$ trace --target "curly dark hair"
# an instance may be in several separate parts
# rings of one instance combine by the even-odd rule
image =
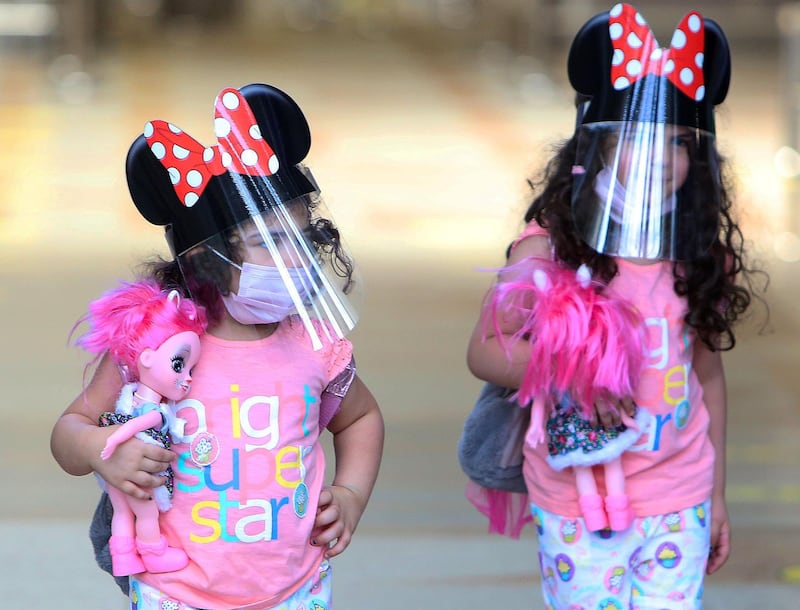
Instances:
[[[165,289],[175,289],[191,297],[206,308],[209,321],[213,324],[220,320],[224,311],[221,295],[229,295],[233,277],[231,265],[223,259],[220,255],[237,264],[242,264],[241,239],[237,229],[237,224],[199,245],[178,259],[169,260],[159,257],[143,262],[138,274],[148,277],[152,277]],[[330,219],[319,217],[313,218],[313,211],[318,205],[318,201],[309,195],[291,204],[302,203],[308,211],[309,224],[304,228],[304,233],[321,263],[329,265],[337,276],[343,279],[343,292],[348,295],[354,287],[354,263],[344,250],[339,231]]]
[[[725,172],[727,165],[712,143],[706,141],[712,164],[716,164],[723,179],[718,183],[716,173],[695,163],[684,189],[695,189],[691,195],[695,200],[709,193],[708,181],[713,180],[719,191],[718,219],[711,223],[717,235],[705,235],[712,244],[701,256],[673,264],[674,289],[676,294],[687,299],[688,307],[684,320],[710,350],[730,350],[735,344],[734,325],[750,307],[754,294],[750,277],[754,273],[765,273],[748,266],[745,260],[743,235],[732,214],[731,186]],[[573,219],[572,204],[574,178],[572,173],[578,146],[578,133],[555,147],[553,155],[538,178],[528,181],[534,193],[534,197],[524,216],[526,222],[534,220],[549,232],[556,258],[574,269],[585,263],[592,269],[595,276],[607,284],[618,274],[618,266],[613,257],[595,251],[580,238]],[[695,205],[696,209],[714,210],[706,201]],[[591,169],[587,168],[587,175],[593,175]]]

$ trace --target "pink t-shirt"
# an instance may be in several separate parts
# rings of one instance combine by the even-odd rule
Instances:
[[[646,323],[648,358],[634,399],[639,407],[647,410],[655,417],[651,430],[621,457],[627,480],[627,491],[636,515],[642,517],[665,514],[690,507],[709,499],[713,487],[714,449],[708,434],[709,416],[704,400],[702,388],[692,367],[694,332],[682,321],[687,309],[687,303],[673,292],[672,262],[639,265],[617,258],[619,273],[609,284],[613,291],[636,305]],[[574,473],[569,468],[558,473],[548,466],[546,444],[536,448],[524,447],[525,461],[523,471],[532,502],[546,510],[573,519],[580,516]],[[547,233],[532,221],[521,237]],[[604,495],[602,466],[594,466],[600,495]]]
[[[172,447],[179,456],[175,469],[175,490],[172,509],[160,516],[162,531],[171,545],[185,549],[191,561],[185,569],[173,573],[140,575],[144,582],[189,605],[202,608],[271,608],[295,592],[319,568],[324,550],[309,543],[325,472],[325,457],[318,438],[320,393],[350,362],[353,346],[345,339],[314,352],[301,322],[292,319],[282,322],[273,335],[262,340],[238,342],[222,340],[207,334],[202,339],[202,356],[194,371],[191,394],[178,405],[177,415],[187,420],[185,441]]]

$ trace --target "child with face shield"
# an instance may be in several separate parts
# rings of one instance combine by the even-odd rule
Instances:
[[[726,40],[719,26],[693,10],[682,19],[668,49],[661,49],[642,16],[631,5],[619,4],[587,21],[573,41],[568,60],[569,79],[577,93],[578,118],[575,133],[557,151],[534,186],[535,196],[525,215],[526,227],[509,249],[509,257],[486,301],[468,348],[468,366],[476,377],[514,390],[522,408],[543,400],[548,409],[534,408],[525,440],[523,468],[532,520],[537,529],[543,594],[548,608],[701,608],[704,574],[719,570],[730,553],[730,527],[725,501],[725,443],[726,393],[721,351],[734,347],[734,324],[750,306],[753,293],[720,157],[715,144],[714,107],[727,96],[731,64]],[[597,318],[591,313],[601,299],[610,299],[631,313],[627,326]],[[598,369],[583,364],[602,358],[608,375],[615,362],[624,373],[624,383],[598,390]],[[555,291],[560,273],[570,276],[573,287]],[[586,342],[602,323],[601,341]],[[565,353],[552,345],[571,346]]]
[[[110,359],[103,359],[85,392],[70,405],[54,427],[51,445],[55,458],[68,473],[80,475],[93,471],[132,497],[147,501],[164,480],[159,476],[176,454],[172,508],[161,516],[161,529],[170,546],[184,550],[189,560],[185,568],[165,574],[143,572],[117,581],[139,608],[162,608],[165,601],[182,608],[244,608],[250,609],[331,607],[331,559],[345,550],[364,511],[378,473],[383,443],[383,422],[377,402],[356,373],[352,344],[344,337],[358,320],[351,296],[360,289],[353,263],[324,208],[312,175],[300,164],[310,148],[310,131],[301,110],[287,94],[266,84],[224,89],[216,99],[214,123],[218,144],[206,147],[169,122],[152,120],[130,149],[127,162],[128,183],[136,207],[149,222],[163,227],[175,260],[150,263],[148,273],[163,289],[180,291],[205,308],[209,323],[189,394],[175,404],[176,415],[186,421],[183,438],[169,452],[134,439],[120,444],[112,457],[100,460],[100,451],[111,429],[97,426],[98,416],[112,404],[122,382]],[[93,541],[101,566],[105,556],[107,507],[100,503],[93,526]],[[319,438],[326,428],[332,433],[336,464],[332,484],[325,484],[325,458]]]

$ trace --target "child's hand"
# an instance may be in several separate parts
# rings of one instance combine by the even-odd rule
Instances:
[[[177,456],[172,452],[159,446],[146,443],[136,438],[132,438],[120,444],[104,457],[105,449],[97,454],[102,457],[98,460],[92,460],[91,467],[109,484],[131,496],[144,500],[150,499],[152,495],[152,489],[164,484],[164,477],[154,474],[163,472]],[[98,428],[99,433],[105,435],[114,430],[117,426],[112,426],[105,428]]]
[[[628,397],[608,401],[604,400],[598,400],[595,404],[595,409],[589,421],[592,426],[602,425],[606,429],[616,428],[623,422],[622,413],[624,413],[631,418],[635,416],[636,412],[636,405],[632,398]]]
[[[350,544],[352,536],[364,510],[365,503],[354,490],[344,486],[334,485],[323,489],[320,496],[314,528],[311,534],[311,544],[315,546],[329,547],[325,554],[327,558],[331,558],[343,552]]]
[[[711,574],[715,572],[723,566],[729,557],[731,549],[730,534],[730,523],[726,505],[724,498],[712,498],[711,532],[709,558],[706,573]]]

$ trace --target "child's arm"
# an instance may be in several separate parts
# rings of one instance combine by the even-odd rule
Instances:
[[[123,384],[115,366],[109,358],[104,357],[88,386],[67,408],[54,425],[51,435],[51,452],[61,467],[70,475],[81,476],[96,471],[111,485],[130,495],[145,500],[152,495],[151,489],[163,484],[163,478],[154,474],[164,471],[174,457],[174,453],[161,447],[133,439],[122,444],[109,460],[100,459],[101,450],[116,427],[101,428],[98,424],[98,418],[102,412],[112,409]]]
[[[341,403],[340,409],[327,428],[332,432],[336,463],[333,484],[322,491],[311,543],[324,547],[336,540],[326,553],[327,557],[338,555],[346,549],[364,511],[377,477],[383,450],[384,430],[383,419],[376,400],[357,375]]]
[[[721,353],[711,351],[699,340],[694,347],[693,366],[703,389],[704,400],[710,416],[709,435],[715,450],[714,485],[712,493],[711,536],[711,549],[707,570],[709,575],[722,567],[729,557],[730,551],[730,526],[725,497],[726,475],[726,437],[727,407],[726,386]]]
[[[505,387],[515,389],[519,387],[530,359],[530,346],[528,342],[519,341],[513,342],[508,340],[518,328],[514,327],[513,320],[508,320],[501,329],[504,335],[505,341],[495,335],[494,324],[484,324],[482,315],[474,329],[468,345],[467,362],[469,369],[475,377]],[[543,234],[524,238],[511,249],[507,264],[512,265],[530,257],[550,258],[550,248],[548,239]],[[511,281],[518,278],[501,276],[498,281]]]

